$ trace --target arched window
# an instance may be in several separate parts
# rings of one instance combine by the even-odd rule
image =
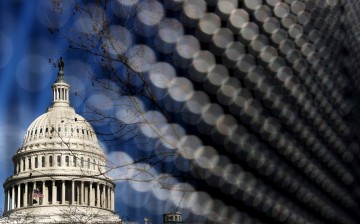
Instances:
[[[69,167],[69,156],[66,156],[65,158],[66,166]]]
[[[35,157],[35,168],[38,168],[38,157]]]
[[[101,164],[99,160],[97,163],[97,169],[100,170],[101,170]]]
[[[95,171],[96,167],[96,162],[94,158],[93,163],[93,168]]]
[[[73,162],[73,166],[76,167],[77,165],[77,159],[74,155]]]
[[[28,158],[28,165],[29,169],[32,169],[31,158]]]
[[[81,166],[83,169],[84,165],[84,159],[85,158],[81,157]]]
[[[53,156],[49,156],[49,166],[52,167],[53,165]]]
[[[42,166],[43,167],[45,167],[45,156],[42,156],[42,162],[41,160]]]
[[[59,156],[61,155],[57,156],[57,166],[61,166],[61,156]]]
[[[25,159],[23,159],[22,162],[23,171],[25,171],[26,168],[25,163]]]
[[[88,165],[88,169],[90,169],[90,159],[89,157],[87,161]]]

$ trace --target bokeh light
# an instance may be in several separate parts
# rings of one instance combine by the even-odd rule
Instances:
[[[164,212],[180,211],[184,219],[226,223],[335,223],[348,224],[357,223],[360,194],[357,185],[359,174],[357,163],[359,159],[357,100],[356,87],[360,82],[356,65],[359,34],[357,30],[358,6],[354,1],[320,0],[313,1],[245,0],[240,3],[236,0],[196,1],[117,0],[109,3],[110,8],[104,10],[93,3],[88,5],[95,17],[79,17],[66,7],[60,16],[56,18],[50,3],[41,1],[36,6],[35,17],[44,29],[50,28],[51,34],[54,24],[60,27],[70,27],[68,37],[77,37],[72,31],[80,32],[79,44],[110,56],[111,65],[123,83],[92,67],[105,58],[97,57],[83,62],[77,59],[66,60],[66,79],[71,85],[72,105],[101,132],[106,129],[119,141],[102,136],[101,141],[109,159],[107,166],[110,175],[119,185],[118,204],[131,214],[151,214],[155,224]],[[36,37],[30,53],[19,57],[14,43],[18,43],[0,27],[3,46],[0,56],[0,70],[16,61],[14,82],[23,91],[38,94],[51,84],[51,66],[59,52],[49,49],[58,46],[48,37]],[[98,43],[89,41],[101,33],[105,30],[109,35]],[[102,15],[114,15],[107,30]],[[130,67],[124,67],[119,61],[128,61]],[[124,81],[128,86],[127,91],[122,91]]]

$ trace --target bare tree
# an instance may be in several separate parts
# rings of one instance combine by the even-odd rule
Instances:
[[[49,16],[49,31],[55,35],[67,41],[68,45],[66,52],[80,52],[86,56],[85,63],[91,66],[86,75],[91,84],[89,91],[100,93],[105,96],[100,105],[89,103],[87,93],[75,92],[73,93],[84,102],[85,110],[82,114],[93,124],[106,123],[106,128],[97,129],[97,135],[111,151],[119,150],[119,145],[134,145],[138,148],[145,147],[151,148],[146,152],[133,159],[118,161],[110,160],[99,169],[99,175],[109,174],[116,181],[127,181],[151,184],[155,187],[166,190],[178,191],[183,198],[195,190],[175,184],[180,180],[191,181],[196,180],[188,173],[188,169],[178,168],[182,166],[188,167],[192,165],[181,154],[177,148],[182,134],[173,124],[174,122],[162,103],[158,99],[158,93],[153,91],[149,78],[145,72],[149,69],[162,70],[161,66],[157,67],[146,61],[149,56],[144,44],[130,49],[133,39],[131,32],[141,28],[131,19],[131,14],[135,12],[142,12],[150,18],[158,16],[154,12],[150,12],[142,5],[135,5],[130,9],[121,9],[122,17],[121,23],[109,9],[110,1],[81,1],[53,0],[53,15]],[[59,21],[66,10],[72,11],[71,24],[63,26]],[[167,160],[177,160],[177,165],[164,165]],[[147,136],[138,133],[140,126],[148,132]],[[56,61],[50,58],[49,62],[56,66]],[[134,24],[126,29],[124,24]],[[174,211],[178,210],[178,205],[174,207]],[[124,111],[125,115],[116,112]],[[166,83],[170,80],[161,80]],[[183,203],[180,199],[178,203]]]
[[[69,205],[64,208],[60,209],[59,215],[62,219],[63,224],[64,223],[78,224],[95,223],[105,223],[103,224],[109,223],[108,217],[101,215],[101,211],[99,210],[94,210],[93,208],[89,207],[81,207],[74,205]],[[123,224],[122,223],[124,222],[120,221],[116,223]],[[116,222],[109,222],[111,223],[115,223]]]
[[[143,49],[138,49],[129,53],[128,48],[131,44],[131,35],[125,28],[117,26],[118,22],[114,17],[113,13],[109,12],[110,1],[79,1],[53,0],[53,9],[54,15],[49,16],[49,31],[68,41],[69,47],[66,51],[76,51],[84,53],[87,57],[86,63],[90,64],[94,69],[88,72],[87,77],[92,81],[92,92],[100,92],[106,96],[106,100],[110,101],[112,109],[107,112],[100,107],[86,103],[86,96],[76,92],[75,94],[85,102],[85,115],[91,123],[106,122],[108,128],[97,131],[98,135],[108,148],[118,147],[125,142],[121,139],[126,136],[126,144],[141,144],[152,148],[151,152],[134,160],[123,163],[118,163],[111,161],[105,166],[108,172],[124,169],[135,175],[118,175],[117,180],[133,180],[145,182],[157,181],[159,186],[167,188],[166,181],[160,181],[168,177],[189,178],[182,173],[172,170],[171,175],[155,176],[151,173],[152,167],[160,165],[163,160],[176,157],[180,154],[176,148],[181,135],[170,125],[169,129],[176,138],[168,138],[160,128],[160,123],[171,123],[171,118],[158,100],[143,72],[145,67],[150,65],[141,62],[146,59],[147,55],[143,55]],[[161,139],[162,142],[171,146],[167,148],[162,147],[150,137],[145,137],[138,134],[137,129],[138,125],[145,125],[157,139]],[[73,14],[74,24],[67,26],[61,26],[59,21],[65,10],[70,10]],[[122,24],[131,23],[130,14],[134,11],[142,11],[146,13],[147,9],[133,5],[134,9],[122,11],[124,20]],[[156,121],[156,115],[146,116],[143,104],[160,114],[163,118]],[[125,122],[119,119],[115,111],[130,110],[130,115]],[[48,60],[54,63],[56,68],[56,61]],[[107,102],[105,101],[102,106],[106,106]],[[132,29],[137,29],[135,24]],[[149,17],[154,16],[152,13]]]
[[[3,224],[27,224],[38,223],[38,217],[37,217],[33,214],[30,212],[19,212],[15,214],[17,215],[13,214],[5,215],[3,211],[0,211],[0,223]]]
[[[107,123],[107,128],[98,129],[97,133],[101,140],[110,148],[118,147],[123,138],[128,140],[125,144],[140,144],[144,147],[150,145],[151,150],[134,159],[121,161],[109,160],[107,164],[102,164],[98,167],[99,175],[109,174],[117,181],[123,180],[147,183],[152,183],[159,188],[179,192],[180,198],[178,204],[183,203],[191,193],[195,190],[184,185],[177,185],[177,179],[193,180],[187,172],[174,166],[164,171],[160,174],[154,171],[161,168],[166,160],[175,158],[182,160],[178,148],[179,141],[182,133],[173,125],[161,125],[165,124],[173,124],[171,118],[157,98],[157,94],[153,90],[144,72],[146,67],[151,65],[142,62],[148,55],[142,55],[147,49],[139,47],[129,53],[128,49],[131,43],[131,35],[127,30],[117,26],[117,21],[108,10],[109,1],[85,1],[53,0],[53,15],[49,16],[49,31],[68,42],[68,47],[65,51],[80,52],[87,56],[86,63],[93,68],[86,74],[92,85],[91,92],[101,92],[105,97],[100,106],[89,103],[86,94],[74,91],[74,95],[84,101],[86,109],[83,113],[91,123]],[[80,212],[77,206],[71,206],[62,212],[62,216],[70,223],[88,223],[98,216],[92,213],[90,209],[86,212]],[[68,26],[62,26],[58,20],[64,12],[64,7],[71,11],[74,23]],[[130,110],[129,115],[125,116],[125,121],[119,118],[115,111],[123,111]],[[148,136],[140,135],[137,130],[140,125],[149,132]],[[124,10],[124,23],[131,22],[130,16],[126,17],[126,13],[130,14],[133,10],[128,11]],[[184,160],[179,162],[186,166],[191,166],[188,161]],[[63,139],[69,150],[71,149],[67,139]],[[48,61],[56,66],[56,60],[50,59]],[[147,10],[136,6],[135,11]],[[151,109],[152,113],[147,113],[145,107]],[[159,147],[160,143],[168,147]],[[174,211],[178,210],[178,205],[174,207]],[[76,152],[72,152],[73,156],[77,156]],[[187,154],[185,149],[181,154]],[[79,158],[76,163],[81,163]],[[162,80],[166,83],[170,80]],[[155,138],[161,140],[155,142]],[[87,170],[81,170],[86,174]]]
[[[93,208],[89,207],[80,207],[76,205],[67,205],[69,206],[61,207],[58,211],[54,211],[60,219],[50,221],[53,223],[64,223],[79,224],[96,223],[100,223],[104,224],[109,223],[113,224],[116,223],[123,224],[124,222],[122,220],[117,222],[113,221],[109,221],[108,217],[101,214],[101,210],[97,210]],[[37,214],[32,213],[23,211],[23,212],[10,213],[10,214],[5,216],[1,211],[0,222],[2,224],[27,224],[38,223],[42,218]]]

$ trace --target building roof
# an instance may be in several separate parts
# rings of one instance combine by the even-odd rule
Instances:
[[[44,114],[43,114],[33,121],[27,130],[23,143],[24,146],[32,144],[39,143],[46,141],[54,141],[58,140],[62,141],[64,140],[71,139],[72,141],[76,140],[81,143],[88,142],[95,144],[97,144],[97,140],[95,132],[89,123],[81,116],[75,113],[74,109],[70,107],[52,107]]]

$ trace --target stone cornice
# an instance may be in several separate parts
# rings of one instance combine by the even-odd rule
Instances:
[[[92,181],[92,179],[103,181],[111,184],[114,189],[116,185],[111,178],[106,178],[94,175],[92,176],[83,175],[63,174],[43,174],[45,175],[40,175],[28,177],[20,177],[15,179],[11,178],[14,176],[7,178],[3,185],[4,189],[6,189],[11,186],[20,182],[21,183],[32,182],[37,181],[58,180],[62,180],[68,178],[73,178],[71,179],[78,178],[79,180],[86,181]],[[65,177],[67,178],[56,179],[56,177]]]
[[[85,149],[63,148],[56,148],[52,149],[46,148],[40,148],[38,149],[34,149],[26,151],[22,151],[15,154],[12,158],[13,161],[19,158],[20,157],[27,156],[33,154],[39,154],[46,153],[51,154],[55,152],[62,152],[60,153],[70,152],[70,154],[75,154],[79,153],[90,154],[93,156],[97,156],[102,159],[107,160],[107,157],[104,155],[102,151],[97,152],[93,151],[83,150]]]
[[[105,211],[110,212],[106,215],[114,215],[113,219],[118,217],[116,212],[110,209],[94,206],[83,205],[77,204],[73,205],[65,204],[66,205],[58,204],[54,205],[48,204],[50,205],[38,205],[32,206],[30,205],[26,207],[17,208],[4,212],[3,217],[8,217],[11,221],[11,215],[18,215],[17,212],[21,216],[24,212],[35,209],[47,208],[50,209],[59,209],[69,207],[69,208],[73,207],[88,209]],[[52,217],[48,214],[39,214],[33,215],[31,211],[29,214],[24,213],[28,218],[30,221],[33,217],[35,219],[41,218],[50,218]],[[115,221],[106,221],[96,220],[96,223],[104,223],[102,224],[109,223],[107,224],[114,223],[123,223],[120,221],[121,222]],[[56,220],[49,222],[40,222],[44,224],[49,223],[70,223],[66,221],[54,221]],[[58,214],[56,215],[60,215],[62,214]],[[96,217],[93,218],[96,219]]]

